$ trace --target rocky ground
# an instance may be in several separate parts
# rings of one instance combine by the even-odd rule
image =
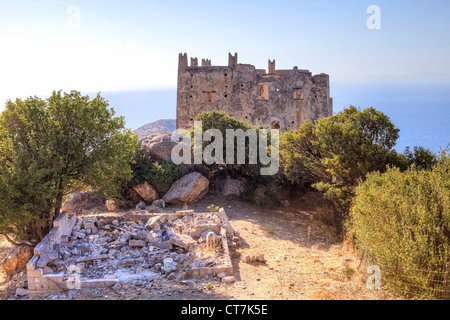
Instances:
[[[366,275],[363,269],[358,270],[359,261],[354,252],[352,247],[339,239],[334,228],[323,223],[329,209],[318,193],[310,192],[284,205],[261,206],[238,200],[228,200],[216,195],[210,195],[188,207],[198,212],[205,212],[207,207],[212,204],[224,207],[233,227],[240,232],[240,247],[231,248],[231,256],[234,268],[234,276],[237,281],[230,283],[222,283],[217,277],[191,281],[172,281],[163,276],[152,280],[138,279],[116,285],[110,288],[72,291],[50,296],[45,299],[121,299],[125,300],[136,299],[383,299],[392,298],[385,292],[366,289]],[[2,298],[19,299],[26,299],[15,294],[18,287],[26,287],[25,272],[12,277],[0,279],[0,295],[3,291]],[[170,213],[183,208],[179,206],[168,206],[165,210]],[[259,255],[264,255],[265,264],[254,260]],[[90,213],[97,212],[93,208]]]

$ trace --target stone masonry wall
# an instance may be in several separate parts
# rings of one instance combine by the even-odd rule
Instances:
[[[203,59],[202,67],[198,65],[197,58],[191,58],[190,67],[188,63],[187,53],[179,55],[177,102],[177,128],[188,128],[192,127],[196,115],[201,112],[207,112],[218,110],[226,111],[229,115],[256,125],[266,125],[270,128],[284,130],[296,129],[307,119],[314,121],[320,118],[332,115],[332,97],[330,99],[329,78],[327,74],[312,75],[308,70],[301,70],[295,67],[291,70],[276,70],[274,61],[268,60],[268,73],[264,70],[260,70],[249,64],[238,64],[238,56],[229,54],[229,66],[211,66],[211,61]]]

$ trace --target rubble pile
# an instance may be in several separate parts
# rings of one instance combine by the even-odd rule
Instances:
[[[145,275],[149,277],[166,277],[170,280],[180,280],[186,277],[185,271],[201,268],[218,268],[216,274],[222,271],[221,267],[226,266],[229,260],[227,243],[227,231],[230,227],[227,219],[221,219],[220,214],[215,212],[205,213],[195,213],[191,210],[177,212],[173,214],[159,214],[151,216],[147,221],[111,219],[111,217],[93,216],[78,217],[76,222],[72,229],[70,236],[61,236],[61,242],[51,251],[41,255],[35,266],[41,269],[43,274],[65,274],[69,268],[76,268],[82,277],[86,279],[114,278],[125,281],[135,275]],[[190,275],[204,276],[213,272],[190,273]]]

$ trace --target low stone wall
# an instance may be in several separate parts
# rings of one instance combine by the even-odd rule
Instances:
[[[43,270],[36,266],[40,259],[54,250],[61,244],[61,237],[70,235],[77,219],[76,214],[72,213],[62,212],[54,221],[52,230],[49,233],[34,249],[34,255],[27,264],[27,278],[28,282],[29,298],[33,299],[66,290],[69,290],[70,285],[66,282],[75,276],[68,274],[44,274]],[[105,287],[116,284],[118,279],[84,279],[80,278],[80,288],[90,288]]]
[[[61,236],[68,236],[71,234],[73,226],[74,226],[77,220],[77,217],[75,213],[68,213],[64,211],[57,217],[53,223],[53,228],[35,248],[34,250],[34,254],[39,256],[46,252],[54,250],[55,246],[61,244]]]
[[[233,276],[233,268],[230,256],[228,244],[226,236],[222,236],[221,239],[225,258],[225,262],[222,266],[208,267],[200,267],[189,269],[185,271],[185,279],[197,278],[201,278],[210,275],[215,276],[220,273],[224,273],[229,276]]]

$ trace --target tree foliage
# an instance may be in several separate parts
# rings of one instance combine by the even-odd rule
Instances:
[[[51,227],[53,219],[59,212],[64,195],[83,185],[87,185],[100,188],[105,195],[116,195],[119,180],[131,178],[130,162],[137,146],[137,137],[124,128],[124,117],[114,117],[115,112],[98,93],[94,100],[75,91],[68,93],[55,92],[46,101],[35,96],[25,100],[7,101],[5,110],[0,114],[0,233],[14,233],[25,236],[42,238]]]
[[[406,147],[404,153],[409,165],[413,165],[414,164],[416,168],[422,169],[429,170],[437,163],[437,158],[436,154],[431,151],[430,149],[426,149],[420,146],[414,146],[413,151],[411,151],[410,147]]]
[[[235,131],[241,130],[245,132],[250,129],[254,129],[255,137],[259,137],[259,130],[266,128],[262,127],[254,126],[247,122],[236,119],[230,116],[226,112],[220,111],[214,111],[210,112],[205,112],[197,114],[196,121],[202,121],[202,136],[208,129],[216,129],[220,131],[224,140],[223,141],[223,151],[224,164],[209,164],[203,163],[204,166],[208,168],[213,175],[219,173],[224,173],[233,177],[237,177],[246,179],[248,183],[252,186],[262,183],[266,183],[274,179],[276,177],[270,175],[262,176],[260,170],[263,165],[258,160],[256,164],[251,164],[249,160],[250,155],[249,138],[245,138],[245,164],[239,164],[237,160],[238,153],[237,149],[239,141],[235,138],[234,145],[234,159],[233,163],[226,163],[227,155],[226,144],[225,140],[226,136],[226,130],[231,129]],[[270,154],[271,142],[270,130],[268,130],[266,145],[267,145],[267,153]],[[207,145],[211,143],[203,141],[202,144],[202,150],[204,150]],[[192,143],[194,143],[194,131],[192,128],[191,133]]]
[[[338,114],[317,120],[315,126],[306,120],[298,130],[289,131],[282,135],[280,143],[281,162],[284,172],[288,178],[297,181],[307,181],[313,183],[314,187],[322,191],[325,197],[333,202],[336,208],[343,216],[347,213],[354,193],[354,189],[360,180],[365,178],[367,173],[373,171],[385,171],[386,165],[391,164],[406,167],[406,160],[392,149],[398,137],[398,130],[385,114],[373,108],[367,108],[362,111],[354,106],[350,106]]]

